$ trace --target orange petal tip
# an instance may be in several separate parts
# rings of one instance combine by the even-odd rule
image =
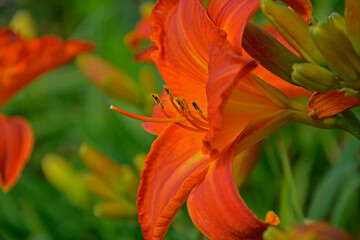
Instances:
[[[265,222],[268,223],[273,226],[278,226],[280,223],[280,218],[272,211],[268,211],[265,218]]]

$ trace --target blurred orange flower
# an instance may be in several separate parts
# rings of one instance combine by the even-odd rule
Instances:
[[[46,72],[62,65],[73,59],[78,54],[85,51],[93,50],[94,46],[92,44],[83,42],[78,40],[63,41],[57,37],[53,36],[44,36],[40,38],[24,39],[19,35],[8,29],[4,28],[0,28],[0,106],[2,105],[19,90],[37,77]]]
[[[20,117],[7,117],[0,113],[0,185],[3,191],[5,192],[9,191],[16,182],[30,155],[32,150],[34,141],[33,134],[32,130],[28,122],[24,119]]]
[[[72,40],[65,42],[54,36],[45,36],[40,38],[24,39],[18,34],[14,33],[12,30],[0,27],[0,107],[22,88],[28,84],[37,77],[46,72],[62,65],[74,58],[79,53],[92,50],[95,47],[91,44],[76,40]],[[17,117],[9,118],[0,114],[0,168],[1,186],[4,191],[9,191],[16,182],[30,155],[34,140],[32,131],[30,126],[24,118]]]

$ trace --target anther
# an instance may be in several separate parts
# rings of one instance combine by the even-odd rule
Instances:
[[[164,107],[161,102],[160,99],[160,98],[157,94],[153,94],[150,96],[152,96],[157,105],[160,105],[158,106],[162,109],[164,109]]]
[[[197,112],[202,113],[201,109],[199,108],[196,102],[192,102],[192,104],[194,108]]]
[[[186,101],[183,97],[180,96],[178,97],[174,100],[178,103],[182,110],[188,113],[191,113],[190,109]]]
[[[166,93],[170,99],[172,101],[174,98],[171,92],[170,93],[170,89],[165,85],[162,86]]]
[[[204,116],[202,111],[198,106],[196,102],[192,102],[192,104],[194,108],[197,112],[201,118],[207,122],[208,122],[208,120],[206,116]]]

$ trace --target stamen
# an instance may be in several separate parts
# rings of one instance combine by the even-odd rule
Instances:
[[[159,118],[147,117],[131,113],[124,110],[118,108],[112,105],[111,104],[110,109],[115,111],[121,114],[129,117],[135,119],[148,122],[168,123],[172,123],[173,122],[177,123],[182,122],[187,120],[183,117],[165,118]]]
[[[181,96],[178,97],[174,100],[178,103],[182,110],[188,113],[191,113],[190,109],[185,99]]]
[[[155,101],[157,105],[160,105],[158,106],[162,109],[164,109],[164,107],[161,102],[159,95],[155,94],[150,95],[152,96]]]
[[[173,101],[174,98],[170,91],[170,89],[165,85],[162,86],[168,96],[171,101]]]
[[[199,121],[195,116],[192,115],[189,107],[186,101],[183,97],[179,96],[174,100],[178,103],[181,108],[181,115],[186,118],[187,121],[196,128],[205,131],[209,130],[198,125],[208,126],[208,124],[200,122],[200,125],[199,123],[200,119]]]
[[[165,85],[163,85],[163,88],[167,94],[172,105],[176,111],[180,114],[181,114],[181,112],[177,106],[174,101],[174,98],[171,92],[170,93],[170,89]]]
[[[201,118],[202,118],[207,122],[208,122],[208,118],[205,116],[204,116],[202,111],[198,106],[196,102],[192,102],[192,104],[194,108],[197,112]]]

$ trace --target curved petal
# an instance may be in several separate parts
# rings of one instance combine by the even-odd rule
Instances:
[[[227,240],[232,239],[262,240],[262,234],[269,225],[258,219],[255,215],[246,205],[239,194],[233,179],[232,168],[232,161],[234,149],[234,143],[219,160],[212,162],[205,178],[200,184],[193,189],[188,199],[187,205],[190,216],[193,222],[208,238],[216,240],[221,239]]]
[[[209,70],[209,80],[206,89],[209,103],[208,114],[210,129],[204,140],[204,153],[211,151],[211,156],[214,157],[225,149],[230,143],[234,141],[250,121],[257,117],[274,112],[285,107],[266,96],[248,73],[251,70],[256,66],[253,61],[241,57],[236,54],[224,38],[219,38],[216,44],[213,44],[210,55]],[[283,95],[279,90],[275,89],[278,96]]]
[[[154,61],[158,69],[164,80],[175,96],[182,96],[189,102],[196,101],[201,109],[207,109],[207,104],[205,90],[205,85],[208,78],[208,71],[207,71],[210,47],[213,36],[217,29],[210,20],[202,4],[199,0],[160,0],[155,6],[152,15],[151,23],[152,33],[151,39],[157,48],[152,55]]]
[[[79,53],[92,50],[95,46],[78,40],[72,40],[65,42],[58,38],[53,36],[46,36],[39,38],[24,40],[18,35],[12,35],[10,31],[6,29],[0,29],[0,42],[3,42],[7,44],[0,45],[0,104],[1,105],[24,86],[40,75],[52,69],[60,66],[71,60]]]
[[[244,29],[249,19],[258,8],[257,8],[261,0],[211,0],[208,7],[208,13],[215,25],[227,33],[227,38],[237,53],[241,53],[242,49],[242,38]]]
[[[201,153],[201,149],[203,134],[192,133],[172,124],[161,133],[158,138],[153,144],[150,152],[145,162],[145,168],[142,174],[142,178],[139,189],[137,205],[138,207],[139,221],[143,231],[143,235],[145,239],[163,239],[175,215],[184,203],[193,187],[203,180],[209,164],[209,158]]]
[[[135,54],[134,59],[139,62],[149,63],[153,63],[153,61],[151,55],[156,48],[152,45],[149,46],[141,50]]]
[[[317,92],[313,93],[308,102],[308,113],[312,118],[319,119],[330,117],[335,115],[344,111],[360,105],[360,101],[354,96],[349,97],[345,97],[345,93],[334,90],[325,94],[321,94]]]
[[[242,47],[242,37],[245,26],[251,16],[257,11],[260,0],[211,0],[208,9],[208,13],[210,17],[217,27],[225,31],[228,35],[228,40],[232,45],[235,50],[239,53],[241,53]],[[312,12],[312,6],[310,0],[281,0],[290,6],[305,19],[306,22],[309,22]]]
[[[10,190],[17,181],[24,167],[30,156],[33,146],[34,139],[32,130],[30,126],[26,120],[20,117],[15,117],[9,118],[1,114],[0,115],[0,184],[2,189],[6,192]]]
[[[239,153],[250,147],[254,144],[262,140],[266,137],[278,131],[284,127],[288,124],[292,114],[292,110],[279,110],[257,118],[250,122],[242,132],[238,139],[238,143],[236,147],[236,153]]]

